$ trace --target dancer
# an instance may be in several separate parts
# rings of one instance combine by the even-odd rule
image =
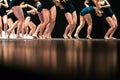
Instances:
[[[80,13],[80,24],[77,28],[76,33],[75,31],[74,37],[77,39],[79,39],[79,36],[78,35],[82,28],[84,27],[86,21],[88,25],[87,31],[87,35],[86,38],[88,39],[92,39],[91,35],[92,27],[92,20],[91,13],[96,13],[98,17],[99,16],[103,16],[102,15],[103,12],[101,11],[97,12],[96,8],[97,10],[97,8],[93,6],[90,6],[83,8]]]
[[[20,36],[20,32],[24,19],[24,17],[22,9],[20,6],[21,2],[23,2],[23,0],[12,0],[11,5],[10,3],[11,7],[11,8],[14,14],[18,20],[18,22],[15,22],[12,26],[12,27],[7,30],[7,32],[8,38],[9,38],[11,31],[18,25],[17,33],[16,38],[22,38]]]
[[[30,14],[27,13],[27,11],[32,10],[36,10],[36,8],[35,7],[37,6],[35,6],[36,2],[27,4],[23,2],[21,5],[21,6],[23,10],[25,19],[22,27],[22,38],[24,38],[24,34],[26,31],[26,37],[28,37],[28,34],[29,30],[28,29],[29,23],[31,19]],[[35,31],[36,26],[35,28],[34,24],[30,24],[33,26],[30,26],[30,29]]]
[[[2,38],[2,19],[3,21],[4,28],[5,34],[6,37],[7,25],[7,19],[6,10],[8,7],[8,5],[7,0],[0,0],[0,38]]]
[[[7,30],[8,38],[9,38],[11,31],[16,28],[17,24],[18,26],[16,38],[22,38],[20,37],[20,33],[24,20],[24,16],[23,11],[21,6],[20,8],[20,5],[23,1],[29,4],[29,3],[33,2],[34,4],[34,0],[30,1],[32,0],[28,1],[30,0],[12,0],[11,3],[11,8],[15,16],[17,17],[18,21],[13,24],[12,27]]]
[[[103,10],[104,13],[103,16],[109,25],[110,27],[104,37],[104,39],[117,39],[113,37],[113,35],[117,28],[118,24],[117,19],[114,13],[111,8],[111,6],[107,0],[96,0],[96,4],[98,7],[99,8],[102,10]]]
[[[60,8],[63,7],[65,12],[65,16],[68,23],[68,25],[66,27],[65,31],[63,35],[63,38],[68,39],[68,38],[72,38],[72,34],[76,26],[77,20],[77,16],[76,11],[73,5],[70,0],[55,0],[56,6],[59,6]]]
[[[54,27],[56,18],[56,8],[54,3],[53,0],[38,0],[40,1],[42,5],[42,9],[41,10],[41,5],[39,5],[38,9],[39,7],[38,11],[39,9],[39,13],[40,11],[42,15],[42,19],[41,22],[38,26],[34,34],[33,35],[34,38],[38,38],[37,34],[38,36],[38,32],[40,32],[39,35],[40,40],[41,39],[48,38],[46,39],[51,39],[51,33]],[[47,33],[48,31],[49,33],[44,34],[47,29]]]

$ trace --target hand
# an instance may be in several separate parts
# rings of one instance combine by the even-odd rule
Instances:
[[[100,17],[102,16],[104,12],[102,10],[98,10],[100,11],[96,12],[96,15]]]
[[[28,4],[25,4],[26,8],[28,7]]]

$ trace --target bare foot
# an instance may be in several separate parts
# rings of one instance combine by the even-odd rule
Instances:
[[[72,38],[71,34],[68,34],[68,36],[71,40]]]
[[[44,34],[43,37],[43,39],[52,39],[51,35],[49,34]]]
[[[109,39],[118,39],[114,37],[113,37],[109,37]]]
[[[88,39],[93,39],[89,36],[85,37]]]
[[[19,35],[15,37],[17,38],[15,39],[22,39],[22,36],[21,38]]]
[[[39,39],[43,39],[43,36],[44,35],[40,36],[42,35],[39,35]]]
[[[63,35],[64,40],[65,39],[68,39],[68,36],[67,35]]]
[[[10,36],[10,31],[8,30],[7,29],[6,33],[8,40]]]
[[[38,39],[38,38],[37,34],[33,34],[32,36],[34,39]]]
[[[77,34],[74,34],[74,36],[76,39],[80,39],[79,38]]]
[[[109,37],[104,37],[104,39],[109,39]]]

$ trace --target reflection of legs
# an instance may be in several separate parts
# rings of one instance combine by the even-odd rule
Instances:
[[[115,25],[111,17],[107,17],[106,20],[110,26],[110,27],[104,37],[105,39],[109,39],[109,35],[114,31],[115,27]]]
[[[50,21],[48,25],[47,24],[46,29],[44,33],[44,36],[49,39],[51,38],[51,35],[55,25],[56,17],[56,7],[54,5],[50,10]]]
[[[65,16],[68,22],[68,24],[63,35],[63,37],[67,39],[68,37],[68,32],[69,32],[71,27],[73,26],[73,22],[71,13],[65,13]]]
[[[68,35],[69,38],[72,38],[72,34],[76,26],[77,22],[77,17],[76,12],[75,10],[72,14],[73,22],[73,28],[72,26]]]
[[[2,36],[2,17],[0,15],[0,39]]]
[[[115,28],[112,33],[111,33],[109,38],[112,39],[117,39],[113,37],[114,34],[118,26],[117,19],[115,15],[114,16],[113,14],[112,19],[115,25]]]
[[[30,36],[34,34],[32,33],[34,33],[36,29],[36,25],[31,21],[29,23],[30,30],[29,34]]]
[[[74,36],[76,39],[79,39],[78,35],[81,30],[84,26],[85,24],[85,20],[83,16],[80,16],[80,24],[77,28],[75,33]]]
[[[86,21],[88,25],[87,31],[87,35],[86,38],[89,39],[93,39],[91,37],[92,25],[92,19],[90,14],[88,14],[84,16]]]
[[[4,15],[3,17],[3,21],[4,27],[5,35],[6,37],[7,25],[7,15]]]

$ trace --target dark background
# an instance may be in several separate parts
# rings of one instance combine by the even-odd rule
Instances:
[[[93,26],[91,36],[94,38],[103,38],[109,27],[108,23],[106,22],[104,18],[100,17],[95,16],[97,15],[92,15],[93,22]],[[63,38],[63,34],[67,24],[67,22],[64,15],[64,12],[57,7],[57,11],[56,24],[52,34],[53,39],[54,38]],[[120,38],[120,30],[119,25],[120,21],[119,6],[120,8],[119,1],[120,0],[108,0],[111,5],[111,7],[117,18],[118,22],[118,27],[114,35],[114,37],[119,38]],[[79,14],[80,10],[84,8],[85,7],[84,4],[84,0],[71,0],[73,4],[74,5],[77,12],[78,20],[76,28],[77,28],[77,27],[79,24],[80,23],[79,18]],[[87,25],[86,24],[84,28],[83,28],[79,34],[79,37],[83,38],[87,37],[86,36]],[[74,33],[73,34],[74,36]]]

